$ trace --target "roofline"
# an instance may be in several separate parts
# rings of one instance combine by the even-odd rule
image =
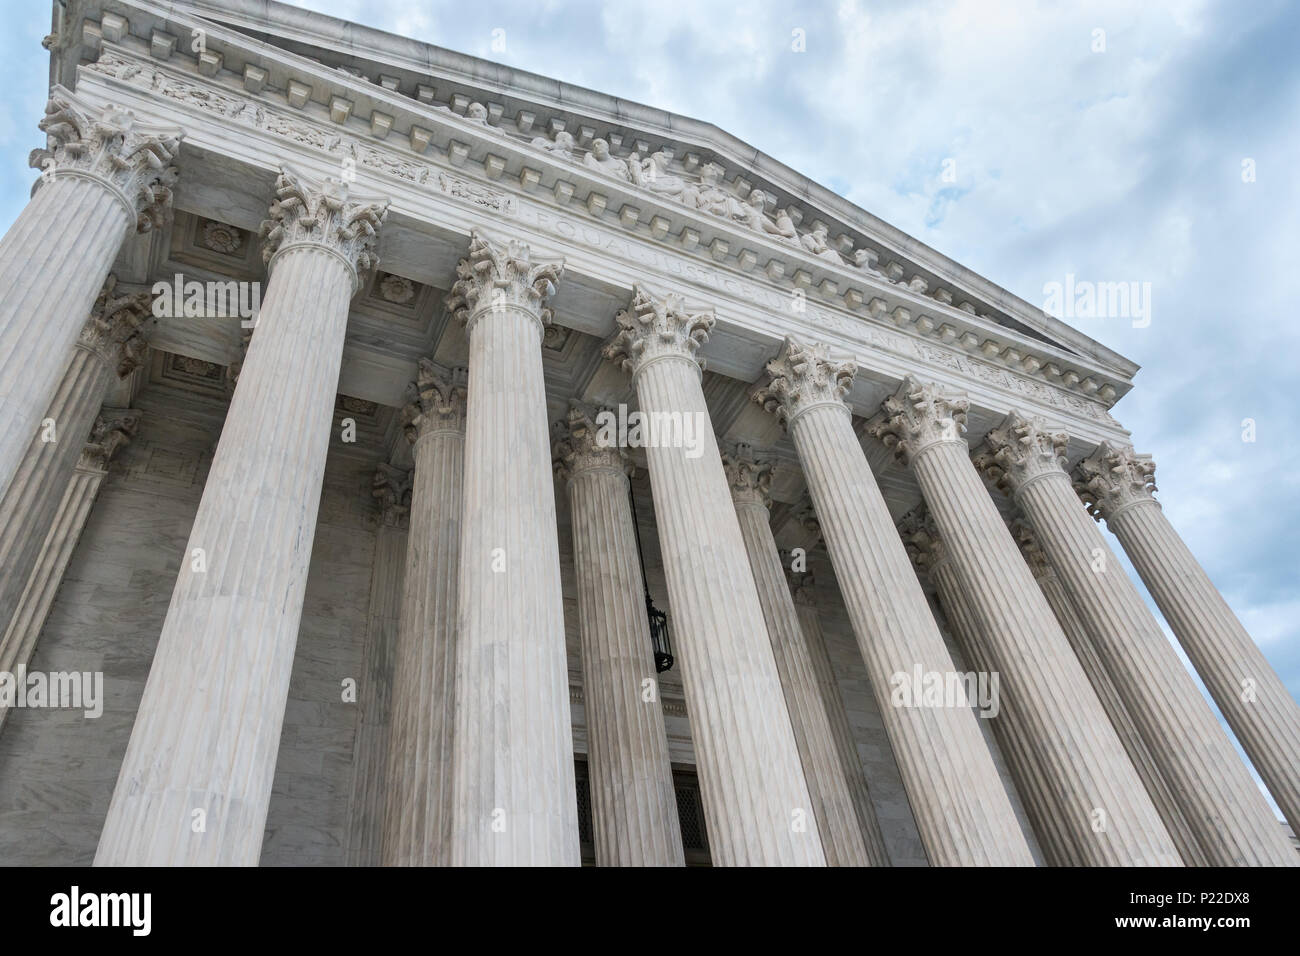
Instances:
[[[1118,376],[1131,381],[1140,365],[977,273],[710,122],[703,121],[385,31],[273,0],[191,0],[163,6],[175,13],[197,15],[246,32],[302,42],[346,56],[359,52],[376,62],[390,61],[422,72],[450,74],[468,84],[532,94],[577,111],[599,111],[616,120],[656,127],[666,132],[693,136],[726,150],[739,163],[770,178],[791,194],[808,200],[953,281],[965,285],[1028,326],[1077,350],[1081,355],[1110,367]]]

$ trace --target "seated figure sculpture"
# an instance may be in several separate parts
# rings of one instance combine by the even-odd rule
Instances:
[[[828,229],[824,223],[818,223],[811,232],[807,233],[800,237],[800,242],[805,250],[816,256],[838,264],[844,264],[838,252],[829,246],[828,239]]]
[[[686,187],[686,183],[681,178],[666,172],[671,158],[666,151],[659,150],[643,160],[639,159],[638,154],[633,153],[629,161],[629,171],[633,182],[653,192],[677,198],[681,197]]]
[[[738,218],[744,214],[739,200],[721,186],[722,168],[710,162],[701,169],[701,183],[688,186],[683,192],[682,201],[687,205],[723,218]]]
[[[604,138],[597,138],[592,143],[591,149],[583,158],[584,165],[624,180],[632,181],[628,162],[611,154],[608,143]]]
[[[739,203],[736,219],[754,230],[778,240],[787,241],[797,241],[797,233],[789,216],[784,210],[779,211],[776,223],[769,219],[765,212],[766,194],[758,189],[753,189],[743,202]]]
[[[574,139],[571,133],[561,130],[556,133],[553,141],[544,136],[534,137],[529,144],[535,148],[551,152],[570,161],[574,160],[573,150],[574,146]]]

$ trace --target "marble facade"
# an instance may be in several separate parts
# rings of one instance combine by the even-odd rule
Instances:
[[[1095,522],[1107,521],[1291,827],[1300,826],[1300,710],[1161,511],[1149,460],[1109,410],[1132,386],[1135,364],[712,126],[272,2],[188,0],[170,6],[92,0],[54,9],[50,97],[34,195],[0,245],[0,672],[101,674],[101,715],[56,705],[0,707],[0,863],[184,865],[1297,865],[1300,855]],[[647,601],[668,613],[674,667],[656,671]]]

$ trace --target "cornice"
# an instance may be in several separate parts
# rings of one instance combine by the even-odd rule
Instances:
[[[709,301],[717,301],[720,317],[748,316],[736,329],[752,353],[754,335],[778,339],[792,328],[823,336],[836,350],[850,349],[887,380],[923,368],[933,377],[951,376],[950,384],[970,385],[972,400],[1000,413],[1028,399],[1066,422],[1088,421],[1086,429],[1068,423],[1071,432],[1099,440],[1126,435],[1106,412],[1104,404],[1081,390],[967,353],[939,327],[923,336],[926,321],[904,322],[905,306],[883,311],[907,292],[896,287],[882,291],[863,312],[853,312],[843,301],[807,296],[804,315],[792,316],[788,309],[791,293],[764,278],[703,255],[691,257],[678,244],[657,241],[647,231],[633,232],[581,205],[559,206],[550,191],[527,193],[519,183],[482,177],[471,162],[456,168],[432,154],[418,157],[402,144],[368,138],[368,133],[330,123],[323,108],[296,110],[271,91],[252,96],[219,71],[211,78],[184,71],[193,61],[177,55],[164,67],[143,50],[132,51],[104,42],[104,63],[82,66],[82,74],[104,99],[121,97],[143,110],[164,102],[175,113],[207,126],[206,149],[224,137],[236,146],[235,159],[261,167],[290,148],[303,164],[332,169],[348,157],[374,181],[367,189],[393,195],[395,212],[402,207],[423,221],[432,208],[458,204],[465,213],[435,218],[440,228],[463,232],[488,212],[492,220],[513,219],[521,236],[542,233],[545,245],[582,245],[591,252],[589,276],[627,287],[654,269],[671,281],[682,279],[704,287]],[[576,177],[611,178],[524,147],[515,151],[540,163],[550,163]],[[233,126],[246,130],[254,139],[229,138],[224,131]],[[728,329],[719,328],[720,348],[740,343],[734,334],[725,346]],[[449,124],[465,122],[444,110],[435,120]],[[609,330],[578,326],[580,330],[601,336]],[[680,204],[674,215],[690,215]],[[873,406],[879,396],[862,396]]]
[[[426,154],[489,181],[518,179],[524,192],[549,191],[560,206],[583,206],[595,218],[613,219],[700,258],[712,258],[742,271],[776,272],[775,287],[842,304],[849,311],[889,319],[922,337],[955,344],[959,350],[1098,399],[1108,406],[1128,390],[1136,365],[860,210],[708,124],[615,99],[408,40],[272,3],[188,3],[195,15],[187,19],[185,9],[133,2],[108,4],[124,12],[106,28],[89,20],[83,24],[83,45],[92,56],[102,47],[135,41],[175,63],[189,58],[177,38],[197,26],[206,31],[207,52],[195,71],[217,77],[235,68],[256,93],[282,99],[294,90],[305,106],[330,104],[340,130],[379,145],[383,155]],[[815,196],[842,206],[848,220],[863,219],[867,227],[855,241],[877,251],[882,269],[898,275],[897,285],[849,265],[836,265],[707,214],[697,215],[676,202],[528,146],[528,138],[567,121],[496,103],[488,105],[490,126],[462,117],[470,101],[464,94],[453,94],[449,104],[437,103],[430,85],[403,93],[238,32],[210,24],[199,15],[251,29],[259,24],[339,52],[327,28],[335,24],[349,47],[374,53],[376,64],[405,64],[425,79],[452,75],[483,89],[534,94],[623,126],[632,120],[657,129],[644,146],[669,144],[683,156],[686,174],[710,156],[727,159],[739,197],[753,184],[774,191],[768,182],[750,183],[755,167],[770,165],[801,181],[783,187],[791,197]],[[973,315],[956,306],[973,298],[976,312],[988,302],[1034,332],[1054,337],[1067,347],[1059,348],[1000,324],[994,315]],[[936,280],[952,283],[953,305],[911,290],[905,283],[919,280],[934,288]],[[840,231],[836,237],[842,252],[855,244],[854,237]],[[589,140],[598,129],[579,124],[577,138]],[[732,144],[738,157],[722,157],[714,146]],[[418,149],[393,148],[402,132]],[[401,77],[381,76],[384,84],[401,86]],[[808,222],[820,217],[788,206]],[[699,153],[691,153],[690,135],[697,136]],[[255,68],[251,85],[245,67]],[[149,31],[150,43],[135,34]]]
[[[409,73],[410,86],[432,79],[497,94],[500,99],[530,98],[543,111],[533,110],[537,129],[545,128],[549,119],[566,120],[576,134],[588,119],[621,128],[634,124],[650,139],[696,146],[705,162],[711,158],[730,170],[729,183],[765,176],[765,192],[777,188],[796,209],[810,202],[855,229],[881,252],[880,261],[912,259],[930,277],[962,286],[1035,331],[1061,340],[1128,380],[1139,366],[1075,329],[850,202],[711,123],[695,119],[329,16],[269,0],[192,0],[187,5],[200,15],[266,38],[307,45],[351,61],[354,70],[383,65],[390,74]],[[497,105],[505,116],[517,115],[503,104]],[[810,224],[817,216],[803,216]],[[588,141],[597,133],[588,130]]]

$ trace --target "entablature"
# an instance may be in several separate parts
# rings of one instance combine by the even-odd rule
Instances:
[[[336,122],[324,106],[306,101],[299,109],[268,86],[253,94],[221,66],[202,76],[199,61],[174,52],[163,67],[145,43],[122,31],[117,44],[100,30],[98,62],[79,67],[81,91],[186,125],[185,159],[202,167],[202,179],[230,187],[204,185],[217,207],[192,210],[253,230],[264,213],[275,166],[284,159],[335,175],[350,169],[393,197],[394,207],[380,250],[391,270],[427,282],[431,272],[452,271],[460,243],[435,252],[397,249],[393,235],[462,237],[487,218],[570,262],[566,287],[586,285],[613,301],[636,280],[673,289],[718,310],[719,331],[704,353],[715,369],[746,381],[754,379],[786,333],[823,341],[865,369],[853,401],[890,387],[910,370],[965,389],[991,410],[1023,405],[1097,441],[1125,435],[1105,409],[1128,381],[1066,350],[1003,328],[908,288],[794,250],[710,215],[644,194],[634,223],[589,200],[597,188],[632,196],[637,187],[514,141],[502,140],[502,174],[492,177],[487,158],[495,134],[449,110],[425,110],[450,145],[461,134],[485,152],[481,167],[472,148],[457,167],[450,149],[417,156],[406,142],[381,140],[352,124],[354,112]],[[765,254],[795,256],[808,280],[777,282],[769,269],[746,269],[740,257],[688,250],[680,237],[694,231],[714,249],[719,242],[745,241]],[[556,302],[558,320],[601,337],[611,329],[612,312],[566,312],[564,290]],[[544,168],[530,191],[525,177],[507,176],[512,161]],[[195,176],[178,190],[178,202],[195,201]],[[550,181],[574,185],[568,202],[561,203]],[[672,216],[668,232],[658,236],[652,223]],[[344,84],[361,82],[342,73]]]

